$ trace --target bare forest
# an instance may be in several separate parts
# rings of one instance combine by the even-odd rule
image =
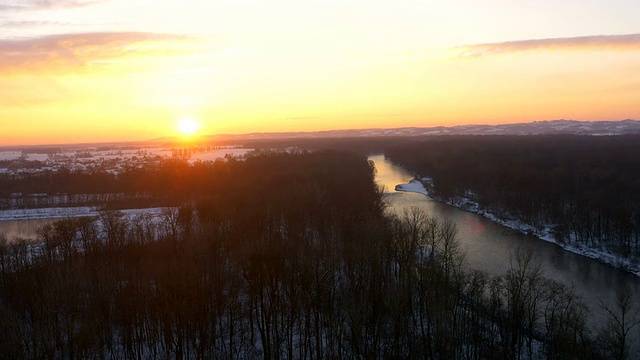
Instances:
[[[538,358],[565,359],[631,358],[628,333],[640,320],[633,317],[628,294],[620,294],[618,307],[610,307],[611,326],[599,333],[586,330],[585,319],[589,311],[571,289],[543,276],[526,252],[515,254],[511,270],[503,276],[495,277],[466,269],[455,226],[414,209],[396,217],[387,214],[381,191],[374,185],[374,169],[364,156],[340,151],[253,154],[242,160],[230,158],[210,163],[167,162],[155,168],[133,169],[120,175],[96,174],[51,174],[27,179],[50,192],[85,193],[83,186],[104,186],[102,193],[132,194],[126,201],[165,206],[158,217],[124,216],[121,212],[105,209],[98,218],[65,219],[40,229],[38,242],[0,238],[0,358],[141,359],[512,359]],[[104,178],[98,183],[82,180]]]

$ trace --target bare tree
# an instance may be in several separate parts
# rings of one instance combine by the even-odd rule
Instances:
[[[4,233],[0,233],[0,276],[3,276],[8,267],[8,260],[9,262],[8,255],[9,249],[8,244],[8,240],[5,234]],[[1,277],[0,280],[2,279]]]
[[[629,358],[630,348],[629,339],[633,329],[640,324],[640,311],[633,303],[634,299],[628,288],[624,287],[617,290],[615,307],[608,305],[601,301],[600,306],[608,314],[608,322],[604,329],[600,332],[600,337],[606,357],[622,360]]]

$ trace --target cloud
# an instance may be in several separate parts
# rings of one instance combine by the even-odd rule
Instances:
[[[106,0],[0,0],[0,11],[7,10],[11,11],[30,10],[37,10],[57,8],[76,8],[88,6],[105,1]]]
[[[48,21],[31,21],[27,20],[21,21],[4,21],[0,20],[0,27],[7,28],[30,28],[40,26],[46,26],[55,25],[59,26],[62,25],[70,25],[65,23]]]
[[[141,56],[164,56],[178,54],[187,52],[182,43],[188,42],[189,38],[185,36],[168,34],[136,32],[102,32],[93,33],[63,34],[24,39],[0,40],[0,73],[15,72],[31,72],[44,71],[53,72],[78,71],[88,65],[100,66],[122,58]]]
[[[640,34],[629,34],[625,35],[606,35],[575,37],[561,38],[534,39],[508,42],[479,44],[457,47],[463,57],[476,57],[520,52],[537,51],[553,51],[557,50],[564,51],[568,50],[573,51],[607,50],[612,51],[636,51],[640,50]]]

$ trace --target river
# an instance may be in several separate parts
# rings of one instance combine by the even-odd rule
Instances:
[[[0,221],[0,234],[3,233],[10,242],[18,238],[29,240],[35,240],[38,236],[37,231],[39,228],[54,222],[59,219],[28,219],[24,220],[4,220]]]
[[[552,243],[507,228],[478,215],[473,214],[434,200],[422,194],[395,191],[395,185],[408,183],[414,176],[409,172],[385,159],[383,154],[369,157],[376,164],[376,182],[385,187],[385,196],[391,211],[402,213],[404,208],[417,207],[440,219],[450,219],[457,225],[460,244],[466,255],[466,263],[469,268],[483,271],[491,275],[502,275],[510,269],[514,253],[519,249],[532,251],[532,262],[540,265],[546,277],[556,280],[574,288],[583,298],[590,309],[588,323],[591,329],[601,328],[607,318],[600,306],[600,300],[609,305],[614,305],[616,290],[626,286],[635,296],[636,306],[640,308],[640,278],[632,274],[612,267],[586,257],[571,253]]]

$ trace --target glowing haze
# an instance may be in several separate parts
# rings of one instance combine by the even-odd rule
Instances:
[[[454,125],[472,123],[495,124],[549,119],[608,120],[640,117],[640,24],[637,20],[640,4],[637,0],[524,1],[516,0],[405,1],[263,0],[103,0],[0,0],[0,145],[138,140],[177,135],[177,123],[185,117],[196,120],[201,134],[321,130],[351,128]]]

